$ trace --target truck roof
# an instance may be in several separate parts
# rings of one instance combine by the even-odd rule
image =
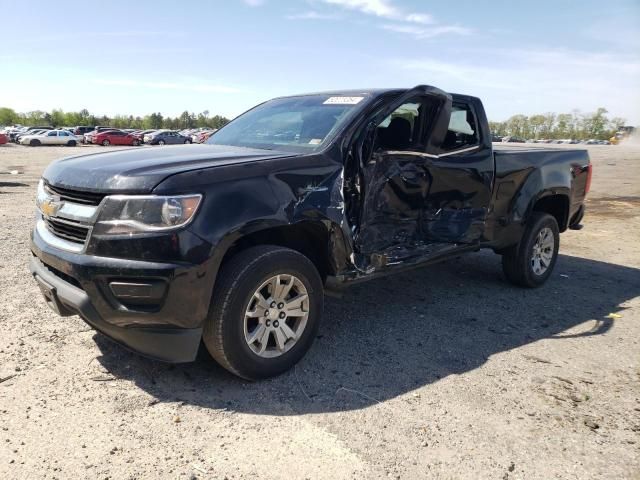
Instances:
[[[406,87],[404,88],[374,88],[356,89],[334,90],[315,92],[311,92],[281,96],[275,98],[288,98],[306,96],[322,95],[345,96],[355,96],[376,97],[388,94],[402,94],[415,87]],[[447,92],[453,97],[458,97],[459,99],[474,100],[479,100],[479,98],[471,95],[463,94],[459,94],[451,92]]]
[[[311,92],[282,96],[276,98],[286,98],[303,96],[324,95],[347,96],[377,96],[390,93],[402,93],[408,90],[408,88],[370,88],[366,89],[359,89],[337,90],[315,92]]]

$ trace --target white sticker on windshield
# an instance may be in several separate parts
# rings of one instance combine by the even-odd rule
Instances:
[[[351,105],[355,105],[362,101],[364,97],[357,97],[339,96],[331,97],[324,101],[323,104]]]
[[[322,139],[311,139],[309,142],[309,144],[316,145],[320,144],[322,141]]]

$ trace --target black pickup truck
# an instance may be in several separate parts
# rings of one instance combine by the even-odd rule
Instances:
[[[298,361],[311,346],[322,314],[324,292],[486,247],[501,255],[506,279],[523,287],[539,287],[550,277],[557,257],[560,231],[580,228],[592,168],[586,151],[564,149],[494,149],[481,100],[467,95],[450,94],[428,85],[411,88],[323,93],[277,98],[251,109],[214,134],[207,144],[124,150],[83,155],[56,161],[47,168],[38,187],[36,224],[32,236],[30,269],[50,306],[60,315],[80,315],[87,323],[114,340],[146,356],[170,362],[193,361],[202,340],[213,357],[226,369],[246,379],[258,379],[281,373]]]

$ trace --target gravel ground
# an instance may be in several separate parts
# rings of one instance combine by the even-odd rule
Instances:
[[[194,364],[173,366],[143,359],[106,340],[76,317],[59,318],[47,308],[26,267],[30,255],[28,239],[33,218],[35,185],[47,163],[72,152],[67,148],[0,145],[0,478],[98,478],[102,479],[153,478],[308,478],[563,479],[640,478],[640,147],[608,146],[588,147],[596,170],[584,230],[563,233],[560,260],[548,284],[537,290],[521,290],[504,282],[498,256],[486,251],[424,269],[354,287],[340,299],[328,298],[321,331],[311,351],[295,369],[279,378],[251,384],[227,374],[204,355]]]

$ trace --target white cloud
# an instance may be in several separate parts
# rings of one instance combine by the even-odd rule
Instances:
[[[348,9],[361,11],[363,13],[385,18],[397,18],[401,16],[399,9],[386,0],[322,0],[326,3],[343,7]]]
[[[389,0],[323,0],[326,4],[336,5],[351,10],[359,11],[365,14],[371,15],[390,20],[402,21],[421,24],[429,24],[433,23],[433,19],[430,14],[422,13],[406,13],[401,9],[396,6]]]
[[[316,11],[308,11],[302,13],[287,15],[285,18],[289,20],[333,20],[341,18],[339,15],[331,14],[326,14],[320,13]]]
[[[467,28],[456,25],[443,25],[421,26],[402,24],[387,24],[380,27],[383,29],[400,33],[411,35],[418,39],[426,39],[435,37],[446,34],[452,34],[467,35],[471,34],[471,30]]]
[[[428,14],[413,13],[406,16],[405,19],[408,23],[409,22],[428,25],[427,24],[435,23],[432,16]]]
[[[247,5],[251,7],[257,7],[261,6],[265,4],[265,0],[243,0],[243,2]]]
[[[94,79],[93,83],[98,85],[127,87],[136,88],[161,89],[202,92],[229,93],[237,93],[241,91],[234,87],[220,85],[201,83],[166,82],[146,81],[123,79]]]
[[[324,3],[341,7],[345,9],[357,11],[367,15],[371,15],[386,20],[391,20],[399,23],[381,26],[385,29],[412,35],[417,38],[424,39],[450,33],[461,34],[470,34],[470,30],[457,25],[439,25],[431,15],[426,13],[408,12],[398,7],[390,0],[322,0]],[[425,27],[430,25],[430,29]]]

